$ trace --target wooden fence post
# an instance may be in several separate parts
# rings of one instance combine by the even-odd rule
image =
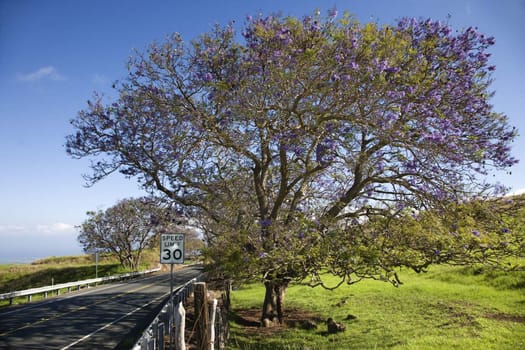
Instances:
[[[194,293],[195,316],[198,350],[208,350],[209,341],[208,324],[208,313],[207,292],[206,283],[202,282],[194,283],[195,288]]]

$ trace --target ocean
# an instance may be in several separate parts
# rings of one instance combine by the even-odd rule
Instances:
[[[23,263],[30,263],[36,260],[52,256],[59,256],[82,255],[83,251],[75,237],[61,235],[23,234],[10,234],[2,233],[0,236],[0,264]]]

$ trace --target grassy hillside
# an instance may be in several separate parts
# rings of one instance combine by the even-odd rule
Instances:
[[[269,329],[260,329],[257,324],[265,290],[258,285],[250,285],[232,293],[233,312],[231,323],[231,339],[229,348],[234,349],[433,349],[513,349],[525,348],[525,272],[499,272],[473,268],[433,267],[429,273],[419,274],[408,271],[401,271],[405,284],[397,288],[382,282],[368,281],[330,291],[319,288],[296,286],[289,289],[286,298],[287,317],[284,325]],[[325,320],[329,317],[346,325],[346,332],[328,335]],[[307,320],[317,323],[317,329],[307,330]]]
[[[96,267],[94,259],[92,255],[81,255],[79,256],[73,256],[51,257],[34,261],[30,264],[6,264],[0,265],[0,293],[26,289],[86,279],[95,278],[96,272]],[[116,258],[109,254],[107,255],[101,255],[99,259],[98,272],[99,277],[129,272],[121,266]],[[158,265],[158,251],[145,251],[141,269],[147,269]]]

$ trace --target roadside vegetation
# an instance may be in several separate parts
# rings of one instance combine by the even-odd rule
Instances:
[[[256,284],[247,285],[231,293],[233,308],[230,321],[231,334],[229,349],[435,349],[519,349],[525,347],[525,271],[502,272],[479,267],[433,266],[428,273],[417,274],[406,270],[399,271],[404,284],[397,289],[388,284],[369,280],[350,286],[343,286],[333,291],[303,286],[290,287],[287,293],[287,316],[282,324],[271,328],[259,328],[260,312],[260,302],[264,295],[264,288]],[[325,321],[330,317],[346,326],[346,331],[329,335]]]
[[[13,291],[28,289],[81,280],[95,278],[97,269],[93,255],[81,255],[77,256],[70,256],[52,257],[36,260],[29,264],[0,264],[0,293],[5,293]],[[99,257],[98,270],[98,276],[102,277],[130,272],[130,270],[122,266],[116,256],[109,254],[103,254]],[[139,269],[142,270],[158,266],[158,249],[153,249],[144,251],[143,262]],[[9,300],[1,300],[0,306],[8,305]],[[25,297],[20,299],[25,301]],[[36,298],[40,297],[35,295]]]

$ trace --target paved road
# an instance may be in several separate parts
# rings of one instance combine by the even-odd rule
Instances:
[[[0,309],[0,349],[129,349],[141,335],[143,330],[154,318],[169,295],[169,273],[164,273],[114,284],[102,285],[38,302]],[[174,288],[201,273],[199,267],[187,267],[174,273]]]

